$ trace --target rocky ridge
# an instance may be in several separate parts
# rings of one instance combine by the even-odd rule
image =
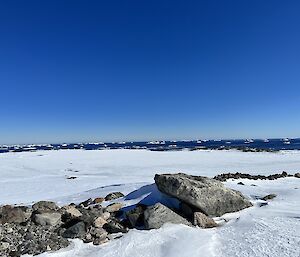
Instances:
[[[86,243],[92,243],[96,245],[102,244],[121,236],[132,228],[141,229],[154,229],[159,228],[165,223],[184,224],[190,226],[198,226],[204,228],[211,228],[219,226],[213,218],[228,212],[234,212],[252,206],[250,202],[240,192],[226,188],[221,182],[209,178],[178,173],[179,174],[164,174],[155,176],[156,187],[163,193],[177,199],[180,203],[179,208],[174,209],[159,202],[151,206],[140,204],[124,208],[120,200],[124,195],[120,192],[113,192],[106,196],[87,200],[79,204],[71,204],[60,207],[53,202],[47,201],[40,201],[31,206],[12,206],[8,205],[0,207],[0,256],[19,256],[25,254],[31,254],[36,255],[46,251],[55,251],[61,248],[67,247],[70,243],[69,239],[79,238]],[[113,200],[111,204],[104,206],[103,202]]]

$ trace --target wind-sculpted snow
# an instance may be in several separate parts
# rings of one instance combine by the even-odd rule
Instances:
[[[55,199],[83,192],[103,186],[133,183],[153,183],[155,173],[171,173],[182,172],[194,175],[202,175],[212,177],[223,172],[245,172],[253,174],[263,174],[268,175],[272,173],[286,171],[291,173],[300,171],[300,151],[292,151],[273,153],[247,153],[235,151],[191,151],[169,152],[154,152],[143,150],[103,150],[99,151],[71,150],[62,150],[58,151],[46,151],[15,153],[4,153],[0,155],[0,204],[29,203],[33,201]],[[76,179],[67,179],[71,177]]]
[[[161,229],[146,231],[136,230],[132,230],[121,239],[113,241],[108,244],[102,246],[96,247],[92,245],[84,244],[78,240],[74,240],[72,245],[67,249],[54,253],[46,253],[38,256],[41,257],[71,257],[75,256],[86,257],[165,257],[189,257],[194,256],[213,257],[217,257],[216,253],[217,247],[216,232],[213,230],[203,230],[199,228],[193,228],[183,225],[177,225],[166,224]]]

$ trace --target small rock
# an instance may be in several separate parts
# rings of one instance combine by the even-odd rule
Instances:
[[[84,243],[89,243],[93,241],[93,238],[91,234],[90,233],[86,233],[85,237],[83,239]]]
[[[110,213],[106,211],[106,212],[103,213],[101,217],[106,220],[108,220],[110,217]]]
[[[98,238],[103,240],[107,238],[108,234],[108,233],[105,229],[101,228],[96,228],[92,227],[90,230],[90,234],[94,237]]]
[[[109,194],[105,197],[106,202],[107,201],[108,201],[116,199],[124,196],[124,194],[120,192],[114,192]]]
[[[0,251],[7,251],[5,250],[9,249],[10,245],[8,242],[0,242]]]
[[[96,245],[100,245],[105,243],[109,241],[109,239],[107,238],[104,239],[96,238],[93,240],[93,244]]]
[[[98,204],[102,203],[105,199],[101,197],[96,197],[98,198],[95,198],[93,202],[94,204]]]
[[[294,177],[299,178],[300,178],[300,173],[296,173],[295,172]]]
[[[103,228],[109,233],[120,233],[118,232],[127,233],[128,231],[128,229],[126,228],[116,220],[110,220],[105,224],[104,224]]]
[[[75,176],[71,176],[66,178],[69,180],[77,179],[77,177]]]
[[[261,198],[261,200],[267,201],[268,200],[274,199],[277,195],[275,194],[270,194],[268,195],[267,195]]]
[[[167,207],[161,204],[162,203],[158,203],[153,206],[148,207],[145,211],[144,214],[144,220],[145,228],[148,229],[155,229],[160,228],[163,224],[168,223],[179,224],[192,225],[187,220],[176,213]]]
[[[198,226],[204,228],[212,228],[218,226],[213,219],[200,212],[195,212],[194,215],[194,220],[193,222],[195,226]]]
[[[97,218],[96,218],[94,222],[94,226],[97,228],[102,228],[104,224],[108,223],[107,222],[104,218],[100,217],[99,217]]]
[[[246,185],[242,182],[239,182],[236,184],[241,185]]]
[[[121,203],[113,203],[109,205],[104,209],[108,212],[110,212],[110,213],[119,211],[123,206]]]
[[[78,209],[77,210],[74,206],[71,205],[63,207],[64,210],[66,215],[67,215],[73,218],[78,218],[83,215],[82,214]]]
[[[36,203],[32,206],[33,211],[38,212],[36,213],[41,213],[57,211],[59,210],[59,208],[54,202],[48,201],[40,201]]]
[[[85,207],[89,206],[89,205],[93,204],[93,200],[90,198],[85,201],[79,204],[82,205]]]
[[[62,235],[63,237],[68,238],[84,238],[86,231],[85,223],[81,221],[79,222],[65,230],[65,231]]]
[[[49,225],[50,226],[54,226],[58,225],[61,221],[61,214],[59,213],[43,213],[41,214],[35,214],[34,216],[34,220],[36,224],[43,226]]]

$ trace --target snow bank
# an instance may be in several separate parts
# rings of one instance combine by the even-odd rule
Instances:
[[[214,230],[205,230],[197,228],[191,228],[184,225],[179,225],[165,224],[163,227],[157,230],[146,231],[132,230],[121,239],[113,241],[101,246],[94,246],[90,244],[85,244],[78,240],[73,240],[73,244],[68,248],[55,253],[45,253],[38,256],[42,257],[71,257],[75,256],[86,257],[168,257],[182,257],[201,256],[210,257],[217,256],[215,252],[217,248],[216,234]]]

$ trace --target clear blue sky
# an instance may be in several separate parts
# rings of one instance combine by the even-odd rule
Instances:
[[[300,137],[300,1],[257,0],[195,1],[156,0],[84,1],[69,0],[19,1],[0,1],[0,143],[15,143],[60,142],[168,139]]]

